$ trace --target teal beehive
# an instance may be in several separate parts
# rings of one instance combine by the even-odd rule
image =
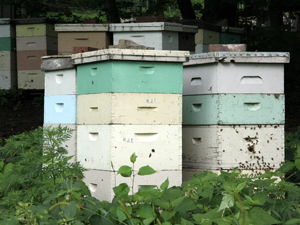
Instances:
[[[285,120],[285,115],[284,94],[216,94],[212,95],[205,95],[183,96],[183,125],[227,125],[250,124],[284,124]]]
[[[182,62],[186,61],[189,54],[189,52],[179,51],[135,50],[127,49],[107,49],[92,52],[82,53],[72,55],[73,63],[77,65],[77,92],[79,95],[84,94],[106,93],[115,92],[138,93],[169,93],[182,94],[182,73],[183,69]]]

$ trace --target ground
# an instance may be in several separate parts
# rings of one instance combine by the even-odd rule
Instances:
[[[22,95],[15,99],[11,100],[11,104],[5,106],[1,105],[1,94],[0,97],[0,142],[5,139],[12,135],[19,134],[25,131],[29,131],[43,125],[44,104],[43,97],[43,92],[23,92]],[[300,117],[297,116],[297,114],[293,115],[290,113],[286,113],[286,122],[285,131],[296,131],[300,124]]]

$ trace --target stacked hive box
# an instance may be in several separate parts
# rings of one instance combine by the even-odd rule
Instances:
[[[116,45],[118,44],[120,39],[126,39],[134,41],[135,43],[149,47],[154,47],[155,50],[181,50],[186,51],[195,52],[195,34],[197,31],[197,27],[195,26],[184,25],[176,23],[162,22],[154,22],[150,23],[136,23],[120,24],[122,23],[114,24],[110,24],[110,31],[113,32],[113,44]]]
[[[74,156],[70,161],[76,161],[76,152],[77,144],[76,146],[77,130],[76,118],[77,108],[77,93],[76,70],[72,63],[72,59],[70,55],[64,56],[61,55],[57,56],[46,56],[42,58],[42,62],[41,67],[42,71],[45,71],[45,86],[44,109],[44,126],[49,126],[56,127],[60,125],[64,127],[66,126],[73,130],[72,136],[64,145],[68,151],[68,155],[73,155]]]
[[[57,55],[57,35],[54,29],[54,22],[46,19],[18,19],[13,21],[16,23],[16,38],[17,58],[18,80],[18,88],[25,89],[44,89],[44,72],[42,72],[40,68],[41,64],[41,57],[48,55]]]
[[[138,157],[135,165],[135,169],[148,165],[159,171],[151,176],[137,176],[135,179],[134,192],[142,185],[156,185],[169,178],[170,185],[181,185],[182,151],[181,145],[182,139],[181,131],[182,111],[182,63],[188,59],[189,53],[176,51],[108,49],[85,53],[73,54],[73,63],[77,65],[77,158],[85,168],[90,169],[85,174],[85,181],[95,197],[104,200],[111,200],[113,196],[112,188],[122,182],[131,182],[130,178],[123,178],[119,175],[115,178],[111,164],[116,170],[123,165],[131,165],[130,155],[135,152]]]
[[[243,34],[243,30],[242,28],[230,27],[223,26],[221,31],[219,35],[219,43],[222,44],[240,44],[241,42],[241,35]]]
[[[15,44],[16,40],[15,39],[15,26],[12,24],[10,19],[1,19],[0,22],[0,89],[12,89],[16,88],[17,84],[17,72],[16,63]]]
[[[194,25],[197,27],[196,35],[195,36],[195,53],[202,53],[207,52],[210,50],[208,49],[210,44],[219,44],[219,33],[221,32],[221,28],[220,26],[208,23],[202,22],[195,20],[183,20],[183,24]]]
[[[215,52],[192,55],[190,61],[184,64],[183,95],[183,179],[188,179],[193,173],[205,170],[227,170],[235,168],[241,169],[245,172],[275,169],[279,167],[284,160],[284,63],[289,63],[289,53]]]
[[[58,32],[58,50],[59,54],[72,54],[73,50],[73,47],[91,47],[99,49],[103,49],[108,48],[108,46],[112,44],[112,34],[108,32],[108,24],[55,24],[55,31]]]

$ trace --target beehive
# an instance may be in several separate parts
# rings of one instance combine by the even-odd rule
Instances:
[[[127,93],[167,93],[182,94],[182,62],[187,60],[189,53],[182,51],[167,51],[145,50],[110,49],[109,49],[105,50],[102,50],[84,53],[73,54],[72,56],[74,64],[77,65],[77,91],[78,95],[87,94],[116,92]]]
[[[157,50],[188,50],[194,52],[194,36],[197,31],[197,27],[193,26],[179,24],[175,23],[161,22],[154,22],[150,23],[146,23],[110,24],[110,31],[113,32],[113,43],[114,45],[118,44],[120,39],[128,39],[134,41],[135,43],[149,47],[153,47]]]
[[[182,155],[181,144],[182,140],[181,131],[181,125],[77,125],[77,143],[78,147],[77,152],[77,158],[85,168],[90,169],[104,170],[108,171],[111,170],[111,162],[116,169],[125,164],[129,164],[131,154],[135,153],[138,157],[136,164],[137,167],[148,165],[152,167],[156,170],[181,170]]]
[[[272,52],[212,52],[192,55],[189,62],[184,63],[183,80],[183,95],[211,94],[244,93],[253,93],[276,94],[284,93],[284,63],[289,63],[289,53],[283,52],[274,53]]]
[[[130,188],[132,185],[132,180],[129,178],[125,178],[120,175],[116,175],[114,172],[108,171],[90,170],[84,172],[85,177],[83,180],[87,185],[93,197],[101,200],[112,201],[114,196],[113,187],[117,186],[122,183],[127,183]],[[140,187],[153,185],[159,187],[167,178],[169,181],[169,187],[176,186],[180,186],[182,181],[181,178],[181,171],[157,171],[156,173],[151,175],[143,176],[136,175],[134,181],[133,192],[136,193]],[[134,172],[137,173],[137,171]]]
[[[183,96],[183,125],[213,125],[220,124],[218,125],[250,124],[284,124],[285,120],[285,103],[283,94],[215,94],[211,95],[199,95]]]
[[[73,47],[92,47],[100,49],[108,48],[108,46],[112,44],[112,34],[108,31],[110,27],[106,24],[55,24],[55,31],[58,32],[58,50],[59,54],[71,54],[73,50]]]
[[[55,95],[51,96],[45,96],[44,99],[44,123],[58,124],[62,123],[63,124],[76,124],[77,104],[76,105],[77,101],[76,95]]]
[[[101,94],[78,95],[77,100],[77,106],[78,112],[77,119],[77,123],[82,125],[87,124],[93,125],[102,124],[137,124],[135,125],[144,124],[154,125],[169,124],[175,124],[180,125],[182,122],[182,98],[181,94],[160,94],[138,93],[103,93]]]
[[[68,127],[68,128],[73,130],[73,131],[70,138],[65,142],[63,142],[61,147],[63,147],[69,152],[64,156],[74,156],[68,161],[71,162],[77,162],[77,125],[73,124],[56,124],[48,123],[50,124],[44,123],[43,127],[49,127],[56,128],[59,126],[64,127]]]
[[[284,161],[284,125],[226,125],[221,126],[215,125],[210,125],[206,126],[183,126],[183,166],[187,168],[194,168],[214,170],[236,168],[250,170],[252,169],[257,170],[273,168],[277,170]]]

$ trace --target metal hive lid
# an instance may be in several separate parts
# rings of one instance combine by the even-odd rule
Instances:
[[[210,53],[206,53],[194,54],[190,56],[190,61],[186,63],[183,64],[185,65],[189,65],[202,64],[219,62],[222,63],[277,63],[289,63],[290,59],[290,53],[288,52],[208,52]]]
[[[159,50],[155,50],[123,49],[105,49],[101,50],[89,52],[73,54],[72,57],[74,64],[79,64],[90,63],[99,61],[116,60],[139,61],[151,61],[174,62],[184,62],[188,61],[189,57],[189,51],[177,51]]]

